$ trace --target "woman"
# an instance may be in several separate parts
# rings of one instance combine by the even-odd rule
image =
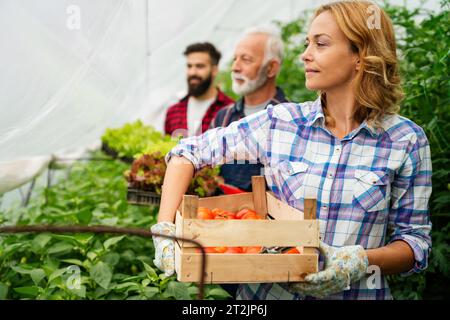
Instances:
[[[175,229],[173,223],[176,210],[195,170],[205,165],[217,165],[237,159],[257,159],[264,164],[267,184],[276,196],[292,206],[303,210],[303,198],[317,198],[317,217],[320,221],[321,251],[325,261],[325,270],[307,276],[304,283],[290,284],[244,284],[238,290],[238,299],[293,299],[314,298],[341,299],[392,299],[385,274],[409,274],[426,269],[431,244],[428,202],[431,191],[431,165],[429,145],[423,130],[411,121],[396,114],[402,95],[397,63],[395,38],[391,21],[382,10],[370,2],[356,1],[342,1],[321,6],[316,12],[306,37],[305,50],[301,56],[305,65],[307,89],[319,91],[320,96],[316,101],[297,104],[288,103],[276,105],[232,124],[226,128],[213,129],[200,136],[182,140],[167,156],[168,163],[158,222],[151,230],[173,234]],[[169,274],[173,273],[173,242],[155,237],[155,264]],[[370,272],[381,272],[380,280],[373,283]]]

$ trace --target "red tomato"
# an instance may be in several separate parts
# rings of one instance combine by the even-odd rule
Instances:
[[[249,212],[245,214],[240,218],[243,220],[248,219],[252,219],[257,220],[262,219],[261,217],[254,212]]]
[[[254,213],[256,216],[256,212],[250,209],[244,208],[246,209],[242,209],[236,213],[236,219],[240,219],[246,214],[250,212]]]
[[[231,219],[235,219],[235,214],[232,212],[226,211],[222,211],[216,215],[214,219],[223,219],[223,220],[227,219],[227,220]]]
[[[295,248],[292,248],[282,253],[285,254],[300,254],[300,252],[297,248],[293,247]]]
[[[214,217],[222,213],[223,211],[224,213],[224,210],[217,208],[215,208],[211,210],[211,212],[214,216]]]
[[[216,252],[217,253],[224,253],[226,252],[228,248],[226,247],[214,247],[214,249]]]
[[[245,247],[242,247],[242,253],[248,253],[246,254],[256,253],[260,253],[262,249],[262,247],[260,246],[249,246]]]
[[[203,207],[199,207],[197,213],[197,218],[200,219],[214,219],[214,215],[212,213],[210,209]]]
[[[228,249],[223,253],[238,254],[242,253],[242,248],[240,247],[228,247]]]

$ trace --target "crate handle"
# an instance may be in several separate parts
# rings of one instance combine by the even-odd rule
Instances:
[[[268,211],[266,192],[266,182],[264,176],[252,176],[252,192],[253,198],[254,208],[257,214],[264,219],[266,218]]]

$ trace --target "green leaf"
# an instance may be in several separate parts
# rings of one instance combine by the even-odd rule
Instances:
[[[0,300],[3,300],[7,298],[7,296],[9,288],[6,284],[0,282]]]
[[[99,262],[93,266],[90,271],[90,275],[95,282],[103,288],[108,289],[112,276],[112,272],[109,266],[103,262]]]
[[[52,238],[51,235],[47,234],[38,234],[33,240],[31,244],[32,248],[36,251],[39,249],[43,249]]]
[[[77,212],[77,218],[80,223],[85,225],[90,223],[92,219],[92,215],[93,216],[91,208],[86,208]]]
[[[102,257],[102,261],[103,261],[112,267],[114,267],[118,263],[120,259],[120,255],[118,253],[114,252],[111,252]]]
[[[109,226],[113,226],[117,225],[119,219],[116,217],[111,217],[113,218],[109,218],[101,219],[101,224],[103,224]]]
[[[124,234],[123,236],[113,237],[106,240],[103,245],[104,245],[105,249],[110,249],[108,248],[115,244],[116,244],[122,240],[125,236]]]
[[[83,262],[77,259],[62,259],[61,262],[65,262],[69,264],[76,265],[83,267],[84,267],[84,266]]]
[[[139,284],[134,282],[126,282],[124,283],[123,283],[115,285],[113,289],[117,290],[121,291],[119,290],[127,289],[133,287],[137,289],[139,288]]]
[[[66,288],[72,293],[73,293],[78,296],[82,298],[85,298],[86,296],[86,286],[81,284],[79,288]]]
[[[97,253],[93,252],[94,251],[90,251],[87,253],[87,257],[92,261],[96,259],[97,257]]]
[[[159,293],[159,289],[155,287],[144,287],[143,290],[144,294],[146,298],[150,299],[155,296],[155,295]]]
[[[59,242],[55,244],[48,249],[48,254],[58,254],[67,253],[71,251],[73,247],[73,245],[69,243],[65,242]]]
[[[36,286],[38,286],[42,279],[44,279],[46,276],[46,274],[43,269],[39,268],[37,269],[35,269],[30,272],[30,275],[32,279]]]
[[[103,287],[97,287],[95,290],[94,297],[96,300],[105,295],[106,294],[107,294],[112,290],[101,288]]]
[[[113,206],[113,210],[118,213],[123,213],[127,210],[128,206],[128,204],[123,200],[118,200]]]
[[[213,288],[207,292],[207,296],[209,297],[213,297],[217,299],[224,299],[233,297],[228,293],[228,292],[221,288]]]
[[[159,277],[155,270],[150,266],[148,264],[141,260],[147,273],[147,275],[151,281],[157,281]]]
[[[12,269],[18,273],[23,274],[30,274],[33,269],[29,266],[27,265],[23,265],[28,267],[26,268],[25,268],[18,266],[11,266],[11,270]]]
[[[86,233],[75,234],[74,236],[78,243],[83,244],[81,245],[86,245],[94,238],[94,234]]]
[[[60,268],[62,269],[55,270],[49,277],[48,281],[51,282],[62,275],[67,271],[67,268]]]
[[[23,287],[19,287],[12,289],[16,292],[20,294],[25,295],[36,297],[39,293],[39,288],[35,286],[27,286]]]
[[[172,281],[170,282],[169,282],[165,291],[164,292],[164,296],[169,297],[173,297],[178,300],[190,300],[192,299],[190,295],[189,294],[187,285],[181,282],[176,281]]]

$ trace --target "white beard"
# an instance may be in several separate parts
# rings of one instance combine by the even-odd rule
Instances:
[[[254,92],[258,89],[265,84],[268,78],[266,72],[268,67],[263,65],[258,72],[257,77],[251,80],[244,76],[237,74],[233,72],[231,73],[232,81],[232,89],[236,94],[240,96],[244,96]],[[245,83],[240,84],[235,80],[243,80]]]

